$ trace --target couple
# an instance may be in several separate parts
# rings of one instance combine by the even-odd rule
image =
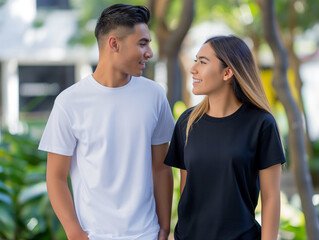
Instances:
[[[175,231],[175,240],[240,239],[277,239],[280,210],[280,179],[281,165],[285,160],[279,135],[250,51],[243,41],[233,36],[222,36],[208,39],[199,50],[192,68],[194,95],[207,95],[201,104],[185,111],[174,126],[172,115],[163,89],[157,84],[141,76],[146,63],[153,54],[150,46],[151,36],[147,25],[151,15],[146,7],[117,4],[105,9],[98,20],[95,31],[100,55],[96,71],[61,93],[56,100],[38,149],[48,151],[47,168],[47,181],[48,193],[54,210],[64,228],[69,239],[111,240],[166,240],[169,234],[173,183],[170,165],[181,169],[181,197],[178,210],[179,219]],[[262,209],[262,229],[255,219],[254,212],[261,189]],[[67,183],[68,172],[71,176],[73,197]]]

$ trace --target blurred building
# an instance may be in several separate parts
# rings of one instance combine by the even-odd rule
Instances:
[[[55,97],[65,88],[92,72],[92,68],[97,64],[98,56],[97,46],[90,48],[80,45],[70,45],[70,40],[77,30],[79,13],[71,7],[70,0],[0,0],[0,119],[2,127],[7,127],[11,133],[22,132],[27,126],[21,122],[40,122],[45,123],[52,108]],[[311,54],[317,47],[316,43],[319,39],[319,25],[317,25],[296,39],[297,50],[304,60],[300,70],[304,83],[302,91],[306,111],[308,119],[311,140],[319,139],[319,113],[317,109],[319,105],[319,54]],[[194,58],[201,45],[209,36],[223,34],[231,34],[232,30],[223,23],[219,22],[204,22],[191,28],[186,37],[181,52],[183,59],[183,64],[188,75],[188,91],[191,92],[192,86],[189,71],[193,63]],[[273,63],[273,58],[270,51],[260,51],[259,61],[261,66],[271,67]],[[166,81],[165,64],[157,64],[155,79],[165,87]],[[193,105],[201,101],[202,97],[191,94],[191,100]],[[252,48],[251,40],[247,38],[246,43]]]
[[[77,25],[78,13],[70,7],[69,0],[10,0],[5,2],[0,8],[0,89],[1,93],[0,106],[1,126],[8,128],[10,132],[14,133],[23,131],[23,126],[20,120],[27,121],[46,121],[49,113],[52,108],[55,97],[64,89],[91,72],[92,72],[92,66],[96,65],[98,58],[98,51],[96,46],[89,48],[77,45],[70,46],[69,41],[77,29]]]

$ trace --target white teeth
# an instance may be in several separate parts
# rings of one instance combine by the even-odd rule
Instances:
[[[194,84],[195,83],[197,83],[201,82],[201,80],[197,80],[193,79]]]

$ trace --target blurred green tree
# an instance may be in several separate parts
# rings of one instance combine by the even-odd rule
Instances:
[[[168,99],[172,108],[177,101],[182,100],[183,83],[182,68],[179,59],[179,52],[184,39],[192,23],[194,15],[194,0],[177,1],[165,0],[161,1],[149,0],[148,5],[153,15],[154,21],[153,25],[158,43],[158,60],[165,63],[167,71]],[[172,15],[174,12],[174,18]]]
[[[89,1],[81,0],[70,0],[70,3],[73,9],[75,9],[78,13],[78,17],[77,30],[72,37],[69,42],[72,45],[78,44],[83,45],[89,47],[95,45],[96,41],[94,34],[94,30],[96,21],[100,15],[103,9],[113,4],[121,3],[126,4],[132,4],[132,1],[126,0],[119,1],[113,0],[93,0]],[[145,0],[135,0],[133,5],[143,5],[145,2]]]
[[[289,122],[290,130],[289,132],[290,156],[296,181],[297,188],[301,199],[302,207],[305,216],[307,236],[311,240],[319,239],[319,224],[318,215],[312,201],[313,193],[314,193],[307,164],[307,160],[301,115],[300,111],[293,97],[289,87],[287,78],[288,60],[287,52],[280,38],[278,28],[276,24],[276,20],[275,9],[273,0],[258,0],[258,3],[261,9],[262,19],[262,24],[265,37],[274,55],[274,73],[273,84],[277,92],[279,98],[285,108]]]
[[[60,224],[51,207],[47,193],[45,178],[46,154],[37,150],[38,141],[32,139],[29,135],[18,136],[4,133],[0,145],[0,239],[7,239],[16,240],[20,239],[27,240],[31,239],[44,240],[50,239],[55,240],[67,239]]]

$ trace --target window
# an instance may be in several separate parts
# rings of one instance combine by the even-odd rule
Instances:
[[[70,7],[69,0],[38,0],[36,1],[37,5],[37,8],[49,8],[66,9],[70,9]]]
[[[19,98],[20,112],[36,112],[51,111],[55,99],[58,94],[66,88],[72,85],[75,81],[74,70],[74,66],[19,66]]]

